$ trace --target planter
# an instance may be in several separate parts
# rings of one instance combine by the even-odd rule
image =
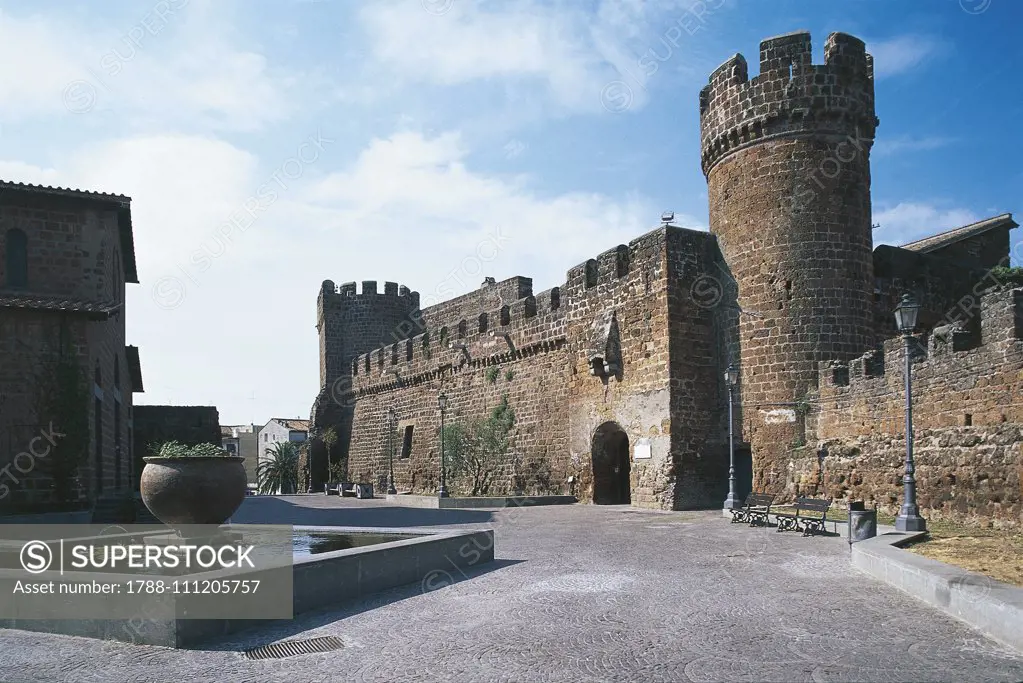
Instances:
[[[140,485],[142,498],[147,507],[160,521],[170,526],[197,524],[223,524],[237,509],[246,497],[247,478],[243,465],[244,458],[240,456],[223,457],[196,457],[172,458],[146,457]]]

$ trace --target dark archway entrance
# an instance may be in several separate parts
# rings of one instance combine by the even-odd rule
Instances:
[[[631,504],[630,465],[629,440],[623,429],[614,422],[607,422],[598,427],[594,434],[591,445],[593,477],[593,503],[598,504]]]

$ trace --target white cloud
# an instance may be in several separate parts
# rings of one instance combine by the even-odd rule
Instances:
[[[918,137],[910,136],[900,136],[893,138],[878,136],[871,150],[872,154],[877,157],[881,157],[916,151],[928,151],[938,149],[954,143],[956,139],[952,138],[937,136]]]
[[[935,39],[925,36],[910,34],[891,38],[886,40],[866,42],[867,51],[874,57],[874,71],[876,79],[881,79],[901,74],[921,66],[927,60],[935,57],[943,50],[943,45]]]
[[[968,209],[960,208],[940,208],[932,204],[915,202],[901,202],[893,206],[873,213],[873,222],[882,226],[875,232],[875,243],[900,245],[944,231],[978,221],[982,218]]]
[[[0,162],[0,176],[132,195],[135,240],[141,285],[128,288],[128,342],[140,346],[146,390],[141,403],[218,404],[224,422],[260,421],[273,414],[306,413],[317,390],[318,374],[315,299],[321,281],[395,280],[421,293],[424,305],[475,289],[485,277],[533,276],[536,291],[561,283],[568,268],[656,227],[661,209],[642,197],[576,192],[547,195],[535,189],[528,176],[504,177],[480,172],[467,164],[467,148],[456,132],[427,137],[412,131],[372,140],[347,168],[328,173],[326,158],[313,161],[276,193],[278,197],[243,228],[218,238],[218,231],[271,176],[251,153],[217,139],[180,135],[141,136],[89,145],[49,170],[15,162]],[[678,224],[700,228],[699,221],[679,215]],[[177,290],[180,305],[166,298],[167,286]],[[193,256],[202,254],[205,268]]]
[[[195,0],[174,0],[168,4],[174,10],[157,16],[152,9],[129,16],[116,32],[108,27],[97,29],[51,16],[0,14],[0,119],[8,123],[28,120],[43,115],[115,113],[120,118],[159,129],[161,123],[229,130],[255,130],[271,122],[282,120],[295,110],[294,91],[299,84],[309,89],[320,81],[314,74],[289,74],[270,67],[262,54],[223,39],[226,19],[215,14],[209,4]]]
[[[655,41],[681,15],[680,3],[602,0],[592,13],[571,4],[550,4],[532,0],[486,3],[453,2],[447,12],[437,15],[424,11],[421,1],[409,0],[369,4],[359,15],[371,40],[373,57],[397,77],[413,82],[449,86],[500,79],[511,84],[541,84],[545,98],[566,111],[601,112],[601,93],[607,84],[626,79],[631,90],[629,108],[636,110],[646,102],[645,77],[637,53],[628,46]],[[529,98],[536,98],[536,91],[530,91]]]

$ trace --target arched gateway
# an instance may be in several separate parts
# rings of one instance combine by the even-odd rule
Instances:
[[[606,422],[595,429],[591,445],[593,480],[593,504],[629,504],[631,499],[629,440],[624,430],[615,422]]]

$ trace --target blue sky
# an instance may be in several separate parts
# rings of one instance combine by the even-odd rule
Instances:
[[[531,276],[537,291],[562,282],[566,269],[656,226],[662,210],[673,209],[683,226],[707,229],[706,185],[699,167],[698,93],[712,69],[736,52],[744,53],[755,76],[759,40],[797,29],[811,30],[818,64],[828,32],[843,31],[863,38],[875,57],[878,130],[872,161],[875,242],[897,244],[1001,212],[1018,212],[1023,188],[1020,141],[1023,3],[1007,0],[760,2],[746,0],[573,2],[433,0],[355,2],[190,0],[25,3],[0,1],[0,178],[130,194],[141,285],[129,287],[128,341],[140,347],[146,391],[136,402],[218,405],[223,425],[307,415],[319,383],[314,301],[321,281],[395,280],[422,293],[424,305],[473,289],[486,277]]]

